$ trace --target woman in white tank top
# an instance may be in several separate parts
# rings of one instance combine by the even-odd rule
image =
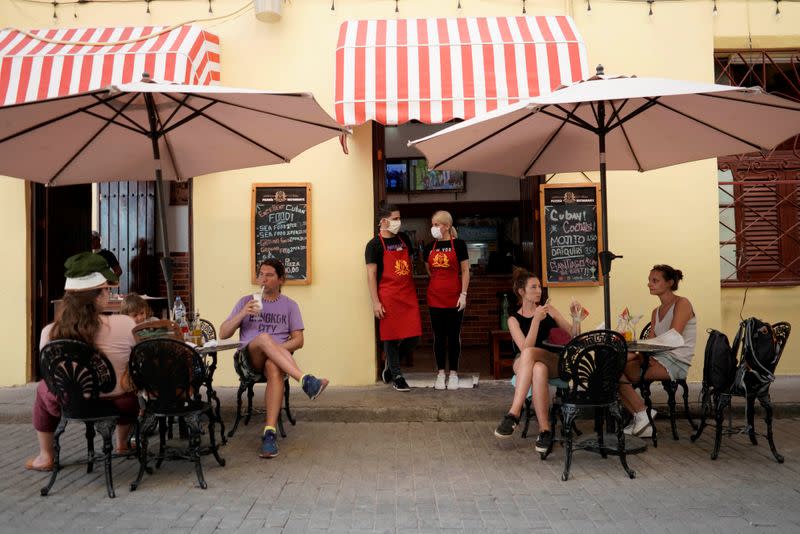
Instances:
[[[675,380],[685,378],[695,350],[696,334],[696,318],[692,305],[689,300],[674,293],[678,288],[679,281],[683,279],[683,272],[668,265],[655,265],[649,274],[648,283],[649,293],[660,298],[660,305],[652,311],[651,326],[648,338],[652,338],[673,329],[684,337],[684,345],[677,347],[671,351],[652,355],[645,376],[646,380]],[[644,402],[631,385],[639,380],[643,356],[637,353],[629,353],[625,374],[628,382],[620,384],[619,393],[623,404],[635,417],[624,432],[642,437],[651,437],[652,431],[645,409]]]

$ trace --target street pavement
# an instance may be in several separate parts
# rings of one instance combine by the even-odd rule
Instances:
[[[114,461],[115,500],[106,496],[102,467],[87,475],[82,465],[63,470],[48,498],[38,495],[49,475],[25,471],[22,462],[35,451],[35,435],[29,423],[6,422],[0,429],[0,532],[197,532],[615,532],[735,532],[800,533],[800,417],[787,417],[775,420],[776,441],[787,462],[776,464],[763,437],[755,448],[744,435],[725,438],[719,460],[709,460],[714,433],[707,431],[696,444],[687,440],[688,423],[680,422],[680,441],[670,439],[668,421],[659,418],[659,447],[628,458],[637,478],[628,480],[616,457],[603,458],[588,452],[575,452],[571,480],[562,483],[563,450],[559,445],[544,463],[533,450],[533,438],[495,439],[493,429],[498,421],[324,422],[303,420],[298,414],[298,426],[288,427],[288,438],[279,440],[280,456],[267,460],[257,458],[260,429],[256,422],[241,428],[221,451],[228,464],[220,468],[211,456],[202,458],[208,490],[199,489],[191,463],[172,461],[145,478],[135,493],[127,488],[137,473],[137,462],[121,458]],[[76,460],[86,453],[82,427],[71,423],[62,441],[65,458]],[[580,427],[587,433],[591,426],[584,420]],[[395,393],[397,401],[411,396]]]

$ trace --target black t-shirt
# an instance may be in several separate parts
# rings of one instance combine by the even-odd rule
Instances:
[[[544,319],[539,323],[539,327],[535,344],[535,347],[545,348],[542,344],[542,342],[548,339],[550,331],[558,326],[556,322],[551,316],[546,315]],[[524,336],[527,336],[531,326],[533,318],[531,317],[525,317],[515,311],[513,315],[517,320]]]
[[[436,244],[436,251],[449,252],[451,251],[450,240],[439,240],[441,241],[431,242],[425,245],[423,259],[426,263],[435,242]],[[469,259],[466,243],[462,240],[457,238],[453,240],[453,244],[458,262],[464,261]]]
[[[368,242],[365,249],[365,260],[366,264],[377,264],[377,281],[380,282],[383,270],[383,259],[384,249],[379,236],[376,236]],[[410,260],[414,259],[415,251],[411,244],[410,238],[403,232],[399,232],[395,237],[387,238],[382,238],[387,250],[400,250],[404,248],[408,249]]]

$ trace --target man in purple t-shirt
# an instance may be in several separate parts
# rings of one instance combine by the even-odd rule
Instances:
[[[261,299],[255,299],[253,295],[244,296],[237,302],[229,316],[220,327],[220,339],[231,338],[238,328],[242,347],[234,357],[256,374],[262,373],[267,379],[265,402],[266,419],[262,436],[261,457],[270,458],[277,456],[276,427],[284,393],[284,373],[300,382],[303,390],[312,400],[319,396],[328,384],[328,379],[319,379],[310,374],[303,374],[291,354],[303,346],[304,340],[303,334],[304,326],[297,302],[281,294],[281,287],[285,280],[285,268],[279,260],[270,259],[260,263],[258,271],[258,281],[262,288]]]

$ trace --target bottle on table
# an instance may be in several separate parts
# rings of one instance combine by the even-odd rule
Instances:
[[[199,346],[203,344],[203,339],[200,318],[199,311],[196,310],[193,314],[193,320],[191,326],[191,334],[192,342]]]

